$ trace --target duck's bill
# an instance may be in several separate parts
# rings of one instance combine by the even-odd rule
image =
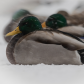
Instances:
[[[21,33],[21,30],[20,32],[19,27],[16,28],[16,29],[11,32],[10,31],[7,35],[6,33],[6,36],[11,36],[15,35],[19,33]]]
[[[42,28],[46,28],[46,23],[44,21],[42,24]]]

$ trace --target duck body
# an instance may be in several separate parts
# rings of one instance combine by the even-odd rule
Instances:
[[[83,24],[82,23],[84,22],[82,20],[83,18],[82,18],[84,14],[82,13],[78,15],[73,15],[71,16],[66,11],[59,11],[57,14],[54,14],[50,16],[47,20],[43,25],[43,27],[46,27],[47,26],[47,28],[49,28],[49,29],[55,29],[55,30],[58,30],[69,33],[68,33],[76,36],[80,38],[81,37],[82,39],[84,39],[84,28],[83,28]],[[77,51],[79,54],[81,58],[81,62],[84,63],[84,57],[83,56],[84,56],[83,52],[84,53],[84,49],[80,50]],[[67,25],[60,27],[62,21],[62,23],[66,23]],[[64,18],[63,16],[65,16],[66,21],[63,20]],[[48,23],[51,23],[50,25],[47,25]],[[58,24],[58,22],[60,22],[60,25]],[[63,16],[60,16],[60,14],[63,15]],[[45,25],[46,22],[47,22],[47,24]],[[55,15],[55,17],[52,16]],[[63,19],[60,19],[60,17]],[[57,24],[55,24],[57,22]],[[54,25],[53,27],[52,25]],[[82,26],[81,28],[80,26]],[[79,21],[78,18],[79,18]],[[56,19],[56,18],[58,18]],[[50,19],[52,19],[50,20]],[[72,21],[72,20],[74,20]],[[81,25],[79,26],[79,25]],[[60,17],[59,16],[60,16]],[[52,18],[51,17],[52,17]],[[54,21],[53,20],[54,20]],[[71,22],[70,21],[71,21]],[[84,40],[83,40],[84,41]]]
[[[53,64],[57,65],[66,64],[79,65],[83,64],[82,63],[80,59],[80,57],[76,50],[75,51],[71,51],[64,48],[60,45],[52,44],[46,44],[38,42],[32,40],[32,37],[31,39],[27,39],[29,38],[29,35],[24,36],[20,35],[16,35],[16,36],[12,38],[7,47],[6,51],[7,57],[10,63],[15,64],[22,64],[24,65],[31,64],[29,65],[34,64],[41,64],[39,63],[50,64],[48,65]]]
[[[15,46],[13,56],[14,60],[9,60],[11,63],[16,64],[21,64],[25,65],[30,64],[38,64],[42,63],[51,65],[52,64],[58,65],[65,64],[80,65],[82,64],[80,60],[80,57],[76,51],[70,51],[66,49],[65,49],[60,45],[52,45],[46,44],[48,45],[44,44],[43,44],[32,41],[29,40],[24,46],[21,46],[24,42],[21,42],[21,45],[20,44],[17,46]]]

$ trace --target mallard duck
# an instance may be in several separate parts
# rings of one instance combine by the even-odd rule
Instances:
[[[22,64],[24,65],[31,64],[29,65],[33,64],[37,64],[41,63],[48,64],[71,64],[78,65],[82,64],[80,60],[80,57],[76,50],[83,49],[84,49],[84,43],[78,38],[68,33],[67,33],[57,30],[42,29],[41,23],[39,21],[36,17],[32,16],[27,16],[22,19],[18,25],[18,26],[14,31],[10,32],[7,34],[5,35],[8,36],[15,35],[10,41],[7,46],[6,53],[8,59],[10,63],[15,64]]]
[[[84,36],[84,28],[79,26],[69,25],[68,24],[66,19],[63,15],[59,14],[52,14],[52,15],[48,17],[46,21],[42,23],[42,27],[44,28],[51,29],[58,30],[72,34],[76,36],[80,37]]]
[[[16,11],[12,17],[12,19],[9,24],[5,27],[3,34],[4,34],[4,38],[6,42],[9,42],[12,37],[13,36],[5,37],[5,36],[7,33],[15,29],[21,19],[26,16],[32,15],[36,17],[40,20],[41,23],[45,21],[46,17],[45,16],[41,16],[35,15],[26,10],[22,9],[21,9],[17,11]]]
[[[84,28],[79,26],[69,26],[66,19],[63,15],[59,14],[54,14],[50,16],[49,16],[47,20],[45,20],[47,21],[42,24],[42,27],[47,28],[53,29],[56,30],[56,29],[61,31],[66,32],[81,38],[84,39]],[[84,63],[84,56],[83,58],[84,55],[83,54],[84,50],[79,50],[78,53],[80,54],[82,63]],[[83,41],[84,41],[84,40],[83,39]]]

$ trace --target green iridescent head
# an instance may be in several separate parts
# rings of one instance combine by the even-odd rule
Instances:
[[[60,14],[54,14],[50,16],[49,16],[46,22],[46,26],[51,27],[49,28],[57,29],[62,27],[67,26],[67,22],[64,16]]]
[[[12,15],[12,20],[16,20],[23,16],[27,15],[28,14],[32,14],[28,11],[23,9],[21,9],[14,13],[13,17]]]
[[[28,17],[24,17],[20,22],[19,25],[18,25],[21,32],[26,34],[27,33],[37,30],[41,30],[42,28],[40,21],[35,17],[33,16],[26,16]]]
[[[25,17],[21,20],[16,29],[11,32],[10,32],[5,36],[10,36],[20,33],[27,34],[34,31],[39,30],[43,29],[42,28],[42,26],[40,22],[36,17],[32,16],[29,16]]]

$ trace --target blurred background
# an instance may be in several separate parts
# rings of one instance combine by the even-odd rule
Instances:
[[[70,13],[72,13],[76,10],[80,12],[81,12],[83,7],[84,7],[84,0],[0,0],[0,15],[11,15],[16,11],[20,9],[26,9],[33,13],[40,15],[46,15],[46,16],[51,14],[54,13],[55,13],[60,10],[64,10]]]

